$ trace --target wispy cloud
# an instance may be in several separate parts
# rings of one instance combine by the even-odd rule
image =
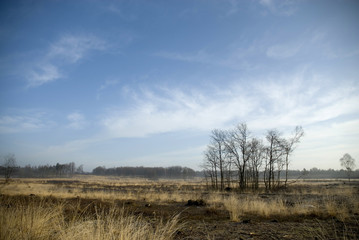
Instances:
[[[67,118],[70,123],[68,125],[69,128],[79,130],[85,128],[88,123],[87,122],[84,115],[78,112],[75,112],[68,115]]]
[[[105,137],[93,136],[95,137],[73,140],[69,141],[62,144],[48,146],[43,150],[43,154],[47,154],[51,156],[60,156],[61,154],[72,153],[86,149],[99,143],[102,143],[109,139]]]
[[[224,128],[241,121],[247,121],[254,129],[267,129],[275,127],[291,127],[299,124],[306,125],[314,124],[344,116],[359,113],[359,107],[354,103],[359,102],[358,94],[359,90],[355,84],[350,87],[327,88],[322,86],[323,81],[304,78],[305,74],[299,73],[292,76],[283,76],[275,82],[270,79],[258,80],[244,87],[234,83],[225,89],[207,89],[187,91],[176,89],[143,89],[136,95],[141,97],[134,99],[136,107],[125,109],[110,109],[107,114],[102,120],[102,124],[116,137],[142,137],[159,133],[186,130],[190,129],[204,131],[208,131],[214,128]]]
[[[212,58],[206,51],[202,50],[201,50],[194,53],[187,53],[169,52],[163,51],[153,54],[156,56],[168,59],[175,60],[191,62],[206,63],[215,63],[211,60]]]
[[[121,18],[122,19],[126,21],[133,21],[137,19],[137,16],[134,14],[129,14],[125,11],[121,9],[121,6],[113,5],[115,4],[111,4],[109,5],[104,7],[104,10],[111,13],[115,14]]]
[[[290,16],[292,15],[296,12],[297,8],[296,6],[297,2],[298,1],[290,0],[259,0],[259,3],[264,7],[271,13],[277,15]]]
[[[139,99],[135,100],[137,103],[135,108],[124,110],[113,109],[109,111],[108,115],[104,117],[102,123],[111,133],[118,137],[142,137],[152,134],[192,129],[197,130],[208,130],[215,127],[223,126],[229,121],[245,116],[252,107],[254,102],[247,99],[243,96],[226,96],[219,93],[213,96],[206,96],[199,92],[187,93],[177,89],[173,90],[167,89],[156,89],[156,92],[151,90],[145,89],[137,96],[143,96]]]
[[[351,48],[349,47],[338,47],[334,48],[329,45],[324,47],[323,46],[323,51],[324,55],[331,59],[345,58],[356,57],[359,55],[359,47],[357,46]],[[348,49],[349,48],[351,49]]]
[[[59,39],[59,40],[52,44],[47,55],[50,60],[58,58],[62,59],[69,63],[75,63],[84,58],[87,53],[91,50],[103,50],[107,48],[106,42],[92,35],[79,36],[69,35],[65,35]]]
[[[96,97],[98,101],[99,100],[104,91],[110,87],[112,87],[118,84],[120,82],[117,80],[106,80],[105,83],[104,83],[97,89],[97,93]]]
[[[332,60],[338,58],[356,58],[359,54],[359,50],[358,46],[352,44],[340,46],[336,46],[330,38],[334,38],[326,30],[311,29],[307,29],[295,38],[279,36],[266,33],[262,37],[247,41],[245,37],[238,42],[232,42],[219,51],[209,48],[200,48],[196,50],[188,52],[167,51],[167,50],[160,51],[153,54],[155,56],[166,59],[191,63],[216,66],[217,67],[224,67],[236,70],[246,70],[250,71],[260,69],[264,69],[273,63],[273,59],[285,64],[287,60],[292,59],[302,65],[305,65],[317,59],[327,58]]]
[[[51,64],[40,64],[39,66],[35,67],[32,68],[29,72],[27,77],[28,81],[28,87],[35,87],[40,86],[46,83],[54,81],[62,77],[57,67]]]
[[[234,49],[236,50],[231,49],[231,51],[220,56],[213,54],[208,51],[202,49],[198,51],[190,53],[184,53],[164,51],[159,52],[154,54],[155,56],[167,59],[187,62],[192,63],[206,64],[215,66],[219,66],[234,69],[241,69],[250,70],[256,68],[256,64],[250,63],[250,59],[246,59],[258,54],[259,50],[252,47],[249,47],[245,49]]]
[[[260,105],[262,109],[262,113],[258,113],[251,120],[252,125],[256,128],[262,129],[283,126],[308,125],[315,124],[352,114],[359,114],[359,108],[355,102],[359,101],[359,87],[355,82],[343,81],[342,86],[337,86],[337,83],[326,76],[321,77],[314,75],[309,78],[308,73],[305,69],[292,75],[273,76],[264,81],[255,82],[255,87],[256,95],[260,96],[261,101]]]
[[[0,117],[0,134],[17,133],[30,132],[42,130],[51,128],[56,125],[54,121],[49,120],[44,112],[32,111],[26,111],[21,114],[5,115]]]
[[[65,35],[50,45],[45,54],[32,63],[31,62],[30,68],[27,73],[28,87],[37,87],[50,82],[54,81],[63,77],[62,68],[67,65],[76,63],[85,58],[90,51],[95,50],[105,50],[107,47],[106,42],[92,35]]]
[[[266,55],[271,58],[278,59],[283,59],[295,56],[301,50],[302,44],[298,43],[293,43],[291,44],[280,44],[274,45],[268,48],[266,52]]]
[[[314,167],[318,167],[325,166],[325,168],[339,168],[339,162],[338,160],[344,153],[349,152],[355,156],[359,154],[357,146],[359,139],[359,119],[353,119],[355,120],[340,121],[328,124],[324,124],[311,126],[307,126],[305,130],[305,136],[294,155],[292,160],[293,162],[293,168],[298,169],[302,169],[307,166]]]
[[[238,0],[228,0],[229,6],[230,6],[229,9],[226,14],[228,16],[230,16],[237,13],[239,9],[238,2]]]
[[[117,84],[118,84],[119,81],[117,80],[106,80],[105,83],[100,86],[99,91],[105,90],[106,89],[111,86],[113,86]]]

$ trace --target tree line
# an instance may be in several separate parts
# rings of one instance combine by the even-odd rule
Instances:
[[[77,167],[73,161],[69,163],[63,164],[58,163],[55,165],[42,165],[36,166],[26,165],[25,167],[21,167],[14,164],[11,167],[11,175],[18,177],[37,177],[41,178],[50,177],[71,177],[75,174],[80,174],[84,173],[83,168],[83,164]],[[5,176],[6,179],[10,178],[9,171],[9,166],[3,165],[5,166],[0,166],[0,174]]]
[[[304,179],[344,179],[348,178],[348,171],[343,169],[337,170],[331,169],[327,169],[327,170],[315,168],[311,168],[310,170],[304,169],[300,171],[298,170],[290,170],[289,173],[290,178],[295,179],[299,178]],[[359,179],[359,169],[355,169],[357,170],[352,170],[351,174],[351,178],[354,179]]]
[[[14,154],[10,154],[4,157],[4,163],[0,168],[0,175],[5,177],[6,181],[12,177],[44,178],[61,177],[71,177],[77,174],[91,174],[83,171],[83,165],[78,166],[73,162],[62,164],[58,163],[55,165],[42,165],[36,166],[26,165],[25,167],[21,167],[16,164],[16,159]],[[97,175],[122,176],[125,177],[141,177],[154,179],[163,178],[173,178],[178,179],[180,178],[187,179],[200,176],[201,172],[197,172],[192,169],[187,167],[175,166],[165,168],[163,167],[121,167],[107,168],[103,166],[99,166],[92,170],[92,174]]]
[[[265,137],[265,141],[253,136],[248,128],[246,123],[240,123],[235,128],[228,130],[224,130],[216,129],[211,132],[210,141],[204,153],[203,171],[207,182],[212,188],[223,190],[227,187],[232,187],[234,182],[241,190],[249,188],[258,189],[260,180],[260,172],[263,171],[263,181],[266,189],[270,190],[276,188],[287,185],[290,159],[290,157],[303,136],[304,132],[301,126],[297,126],[294,130],[291,137],[287,138],[282,137],[282,134],[276,129],[267,130]],[[281,180],[283,171],[285,175],[284,181]]]
[[[28,165],[24,167],[16,166],[9,167],[4,165],[0,167],[0,176],[4,176],[5,178],[14,177],[37,177],[41,178],[50,177],[73,177],[72,171],[65,170],[60,170],[59,165],[68,165],[63,169],[70,169],[69,164],[59,164],[57,169],[60,172],[56,173],[56,165],[48,165],[32,166]],[[342,170],[312,168],[308,170],[307,169],[299,170],[288,170],[288,179],[344,179],[348,177],[348,173],[347,170],[341,169]],[[181,171],[177,171],[177,174],[173,174],[169,171],[164,175],[160,177],[167,176],[167,178],[177,178],[205,177],[205,171],[195,171],[191,169],[191,174],[178,174]],[[145,174],[145,171],[138,173],[131,171],[124,170],[124,171],[120,176],[133,177],[131,176],[139,177],[154,178],[151,176],[157,176],[149,173]],[[90,174],[90,172],[83,172],[83,165],[81,165],[77,167],[76,166],[74,174]],[[352,171],[351,179],[359,179],[359,169],[357,169]],[[259,171],[259,179],[263,179],[264,175],[264,171]],[[95,175],[105,175],[105,173],[101,171]],[[103,167],[98,167],[94,169],[96,171],[102,168],[107,169]],[[119,167],[125,169],[130,169],[134,167]],[[117,174],[112,172],[111,175],[116,176]],[[232,172],[232,176],[234,176],[236,172]],[[138,168],[145,168],[143,167],[135,167]],[[107,173],[110,174],[111,170]]]
[[[215,151],[209,153],[208,149],[214,150],[210,144],[205,152],[205,161],[203,165],[203,171],[195,171],[191,168],[176,166],[166,168],[162,167],[120,167],[108,168],[99,166],[92,170],[92,174],[99,175],[106,175],[130,177],[159,178],[182,178],[186,179],[196,177],[204,177],[211,187],[219,189],[221,185],[220,166],[222,166],[223,180],[223,187],[233,186],[234,183],[241,187],[241,182],[246,187],[258,188],[259,182],[262,178],[264,183],[269,181],[268,176],[276,176],[276,180],[272,186],[281,181],[278,177],[282,176],[281,173],[284,167],[285,175],[284,186],[288,179],[340,179],[347,178],[349,173],[349,178],[359,179],[359,169],[354,170],[355,164],[355,160],[347,153],[340,161],[345,170],[324,169],[312,168],[309,170],[289,170],[288,167],[290,154],[286,154],[292,152],[299,141],[298,137],[302,136],[300,129],[296,128],[291,138],[289,138],[291,145],[291,152],[288,152],[289,148],[285,149],[285,153],[281,159],[282,163],[280,169],[267,167],[264,166],[269,165],[270,156],[266,156],[270,150],[262,141],[254,138],[250,138],[250,153],[251,155],[245,165],[240,160],[237,162],[232,161],[239,159],[230,156],[225,150],[221,152],[222,156],[222,164],[219,166],[219,154],[216,159]],[[71,177],[75,174],[90,174],[90,172],[84,172],[83,165],[77,166],[72,162],[64,164],[32,166],[28,165],[21,167],[17,165],[15,155],[9,154],[3,157],[4,162],[0,167],[0,176],[4,176],[7,181],[10,177],[37,177],[41,178],[52,177]],[[269,174],[270,169],[274,169],[273,173]],[[244,173],[242,177],[239,177],[241,173]],[[274,166],[278,166],[277,162]],[[240,166],[239,170],[236,166]],[[265,157],[269,158],[266,161]]]
[[[196,176],[196,172],[192,169],[187,167],[175,166],[165,168],[163,167],[121,167],[107,168],[99,166],[92,170],[92,174],[97,175],[110,175],[114,176],[135,177],[141,177],[154,179],[161,178],[181,178],[185,179],[192,178]]]

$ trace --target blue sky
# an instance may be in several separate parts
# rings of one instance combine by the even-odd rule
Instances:
[[[298,169],[315,167],[340,169],[339,159],[347,152],[359,161],[359,1],[351,1],[229,0],[140,1],[0,1],[0,155],[14,153],[20,165],[36,165],[74,162],[78,165],[83,164],[86,171],[98,166],[165,166],[180,165],[199,169],[211,129],[229,129],[239,122],[246,122],[255,136],[263,137],[268,129],[277,128],[286,136],[298,125],[304,126],[305,136],[293,156],[291,168]]]

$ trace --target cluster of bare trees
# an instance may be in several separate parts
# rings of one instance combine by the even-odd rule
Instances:
[[[290,161],[290,156],[304,134],[302,127],[297,126],[292,136],[287,139],[282,137],[281,133],[275,129],[266,131],[265,141],[258,138],[253,137],[246,124],[247,123],[240,123],[234,129],[228,130],[213,130],[210,137],[210,143],[204,153],[204,161],[203,165],[205,176],[208,182],[213,188],[222,190],[226,188],[235,186],[234,183],[242,190],[249,188],[258,189],[260,181],[260,172],[263,171],[263,181],[266,189],[273,189],[279,187],[283,184],[286,186],[288,178],[288,169]],[[283,171],[285,171],[285,180],[281,180]]]

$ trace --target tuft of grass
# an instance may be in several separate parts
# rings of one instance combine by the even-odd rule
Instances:
[[[324,209],[329,217],[334,217],[343,222],[344,221],[350,217],[349,210],[350,212],[350,201],[349,203],[350,198],[345,202],[339,202],[333,198],[331,197],[327,197],[327,198],[324,202]]]
[[[224,202],[224,207],[229,211],[230,215],[230,219],[233,221],[240,221],[242,217],[249,215],[260,216],[265,218],[277,216],[285,216],[289,214],[289,210],[281,199],[265,200],[261,199],[257,197],[249,197],[239,198],[234,195],[230,195]]]
[[[240,221],[240,218],[243,214],[243,209],[241,205],[241,202],[233,195],[229,196],[224,202],[224,207],[229,211],[230,217],[231,220],[236,222]]]
[[[56,239],[57,234],[62,230],[63,223],[62,214],[62,206],[58,205],[51,208],[45,206],[41,202],[39,206],[32,203],[28,205],[22,205],[14,203],[8,203],[0,206],[0,239],[8,240],[15,239],[37,239],[41,240],[52,239]]]
[[[158,240],[172,239],[178,228],[178,214],[166,222],[161,221],[154,226],[145,220],[140,216],[130,215],[132,214],[126,214],[124,210],[118,210],[112,207],[107,214],[105,211],[97,212],[95,219],[84,219],[81,221],[77,221],[64,228],[59,239],[64,240],[70,239],[89,240],[95,239],[102,240],[123,240],[132,239],[136,240],[147,239],[160,239]]]

